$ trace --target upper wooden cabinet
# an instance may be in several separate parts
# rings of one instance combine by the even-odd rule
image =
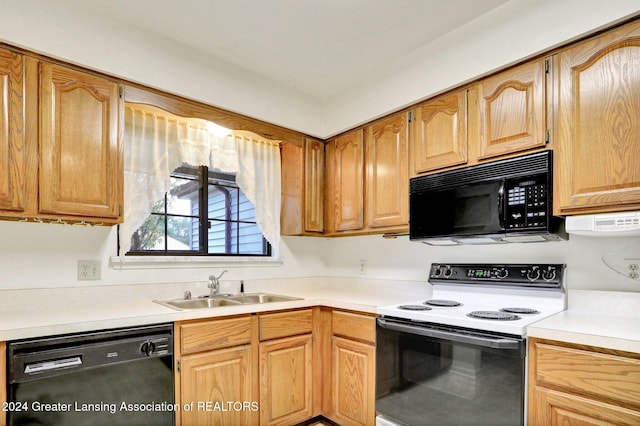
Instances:
[[[551,63],[544,59],[539,59],[513,68],[483,80],[476,86],[478,93],[479,134],[478,159],[484,159],[536,148],[544,147],[546,143],[547,122],[546,117],[546,75]]]
[[[51,64],[42,62],[40,68],[40,212],[76,216],[99,217],[115,220],[119,219],[122,203],[122,170],[120,136],[120,98],[118,92],[118,83]]]
[[[406,114],[399,114],[373,124],[366,128],[365,143],[366,163],[366,202],[365,207],[367,228],[376,228],[400,226],[408,226],[408,194],[409,190],[408,165],[408,128]]]
[[[326,223],[328,232],[361,230],[364,226],[364,143],[362,130],[356,130],[329,141],[326,147],[326,188],[327,202]]]
[[[321,235],[324,230],[324,226],[325,150],[324,143],[315,139],[306,138],[302,145],[286,142],[281,145],[282,182],[281,235]]]
[[[27,201],[27,191],[26,180],[29,173],[28,152],[26,142],[24,124],[24,65],[23,56],[9,51],[0,49],[0,210],[19,212],[25,212]]]
[[[560,91],[558,101],[559,126],[555,160],[555,190],[554,209],[556,214],[567,214],[614,211],[636,209],[640,208],[640,113],[640,22],[635,22],[593,38],[562,51],[559,56]]]
[[[5,218],[86,221],[105,223],[116,223],[121,221],[123,185],[122,153],[120,141],[120,100],[117,83],[98,77],[0,49],[0,166],[0,217]]]
[[[411,176],[467,163],[467,89],[426,102],[416,108],[412,121],[411,146]]]

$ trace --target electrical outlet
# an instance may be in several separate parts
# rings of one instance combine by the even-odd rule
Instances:
[[[635,280],[640,280],[640,259],[624,259],[625,267],[625,272],[628,278]]]
[[[360,266],[359,271],[360,275],[366,275],[367,269],[367,261],[365,260],[360,260]]]
[[[94,280],[101,280],[101,261],[97,260],[79,260],[78,263],[77,274],[77,278],[79,281]]]

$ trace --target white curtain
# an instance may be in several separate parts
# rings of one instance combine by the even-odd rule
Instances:
[[[124,196],[124,219],[119,232],[121,257],[130,250],[132,234],[143,224],[151,212],[154,204],[161,199],[170,188],[170,173],[182,165],[200,166],[204,165],[222,172],[235,174],[237,184],[254,206],[258,227],[272,247],[272,252],[277,255],[280,232],[280,153],[278,141],[267,140],[249,132],[233,132],[226,137],[215,136],[207,130],[207,121],[180,117],[157,108],[138,104],[126,104],[125,111],[124,148],[125,152],[124,177],[125,181]]]

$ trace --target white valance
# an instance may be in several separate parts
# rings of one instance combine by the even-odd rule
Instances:
[[[184,165],[196,166],[205,165],[214,170],[235,174],[237,184],[254,206],[257,224],[264,236],[271,245],[273,254],[277,254],[280,232],[281,175],[279,142],[268,140],[247,131],[235,131],[226,136],[216,136],[207,129],[207,121],[176,116],[158,108],[137,104],[125,104],[124,154],[124,221],[120,226],[120,256],[126,254],[130,250],[132,234],[141,226],[151,213],[153,205],[170,189],[170,174],[177,168]]]

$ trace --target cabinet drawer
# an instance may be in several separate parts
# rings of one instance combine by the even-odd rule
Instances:
[[[207,321],[191,323],[182,323],[180,326],[180,334],[181,353],[186,354],[251,343],[251,320],[250,316],[242,317]]]
[[[298,311],[284,312],[260,315],[260,341],[265,340],[308,333],[312,332],[312,309]]]
[[[376,328],[374,317],[361,315],[348,312],[334,311],[332,314],[332,331],[334,335],[338,335],[375,344]]]
[[[575,348],[564,347],[538,342],[535,349],[536,353],[536,385],[540,386],[563,389],[575,393],[594,396],[611,401],[616,401],[636,407],[640,407],[640,359],[629,358],[622,356],[589,351]]]

